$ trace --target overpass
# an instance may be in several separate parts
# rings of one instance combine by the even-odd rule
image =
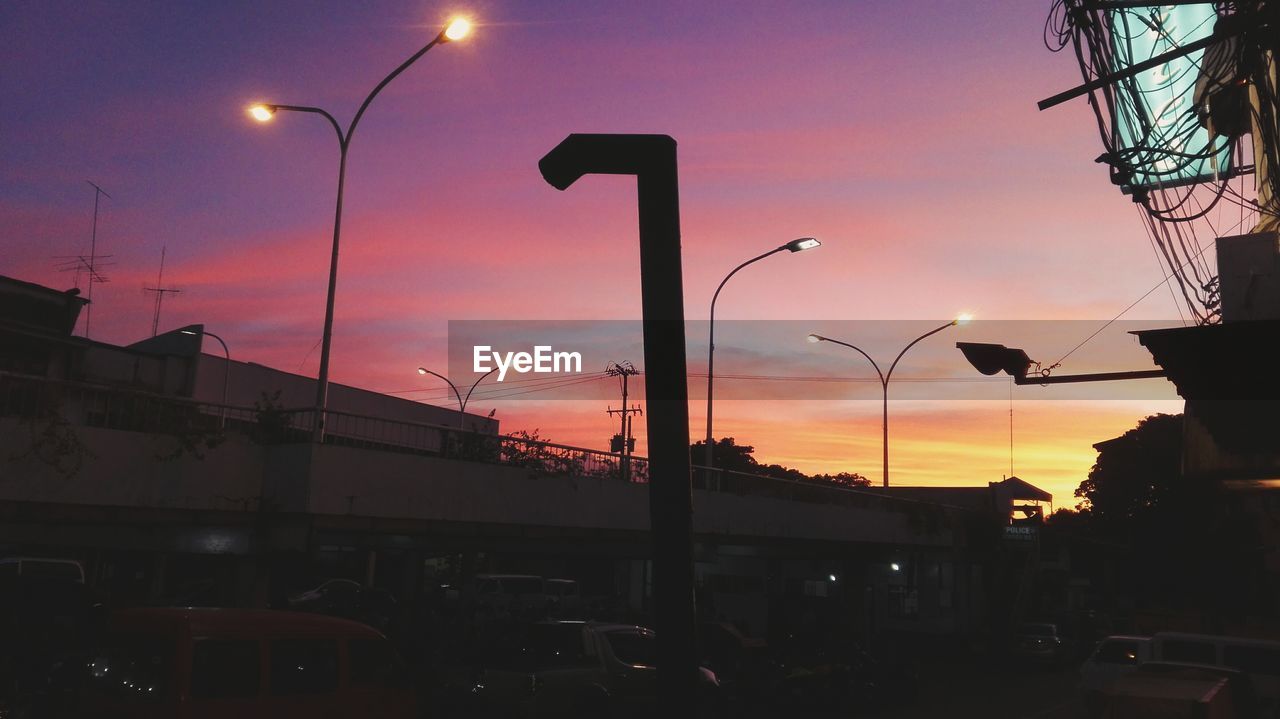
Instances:
[[[260,403],[252,407],[214,404],[120,386],[60,381],[11,372],[0,374],[0,540],[11,551],[78,556],[97,568],[97,577],[136,601],[158,601],[196,566],[213,566],[236,604],[259,604],[285,584],[298,584],[301,574],[344,574],[404,591],[423,585],[424,562],[447,555],[481,556],[502,566],[553,565],[546,573],[566,573],[592,564],[598,584],[612,571],[614,590],[643,608],[647,591],[648,521],[647,465],[642,457],[624,474],[617,454],[429,423],[330,411],[326,444],[309,442],[313,411]],[[727,597],[775,582],[783,594],[834,596],[834,583],[856,582],[886,617],[898,613],[917,626],[927,604],[940,626],[964,629],[981,610],[981,565],[991,517],[966,508],[823,484],[699,470],[692,479],[698,576],[708,591]],[[121,580],[120,573],[141,577],[142,586]]]

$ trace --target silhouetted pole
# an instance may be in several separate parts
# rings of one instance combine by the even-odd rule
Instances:
[[[657,644],[659,708],[672,717],[688,715],[694,704],[698,678],[693,570],[688,400],[675,140],[666,135],[610,135],[572,134],[539,161],[543,178],[558,189],[566,189],[584,174],[625,174],[637,177],[648,439],[650,458],[650,507]]]

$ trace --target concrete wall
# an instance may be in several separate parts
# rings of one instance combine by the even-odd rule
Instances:
[[[179,445],[173,437],[68,425],[53,431],[62,448],[37,440],[50,424],[0,419],[0,500],[117,506],[201,509],[255,509],[260,496],[283,512],[562,528],[646,531],[649,525],[648,486],[607,479],[536,476],[521,468],[347,447],[304,444],[260,446],[234,433],[214,449],[198,448],[203,458],[187,452],[165,460]],[[694,531],[709,537],[948,545],[953,541],[949,529],[922,530],[904,513],[695,491]]]
[[[648,530],[648,486],[604,479],[532,476],[522,469],[334,446],[318,446],[313,448],[309,511],[319,514],[353,514],[382,517],[441,519],[465,522],[633,530]],[[694,491],[694,526],[697,533],[714,536],[949,545],[953,538],[945,528],[928,535],[916,529],[906,514],[803,502]]]
[[[248,498],[256,498],[261,493],[265,448],[233,435],[215,449],[203,451],[203,460],[188,452],[168,460],[178,446],[177,440],[166,436],[80,426],[52,427],[46,419],[29,422],[0,417],[0,499],[13,501],[189,509],[241,509]]]
[[[316,380],[253,363],[231,361],[229,374],[226,360],[221,355],[205,353],[197,358],[193,399],[212,404],[222,404],[224,381],[226,386],[226,404],[239,407],[251,407],[262,398],[262,393],[281,392],[278,404],[288,409],[310,408],[315,402]],[[387,420],[456,427],[460,419],[453,400],[441,406],[426,404],[331,382],[328,409]],[[498,432],[498,420],[468,413],[465,422],[466,429],[494,433]],[[433,378],[424,379],[410,369],[405,376],[406,388],[421,385],[424,389],[449,390],[440,380]]]

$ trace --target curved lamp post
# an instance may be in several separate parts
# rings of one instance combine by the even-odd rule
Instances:
[[[850,343],[816,334],[810,334],[807,338],[810,343],[829,342],[853,349],[862,355],[870,362],[877,373],[882,385],[883,397],[883,411],[882,420],[883,487],[889,487],[888,438],[888,387],[892,374],[898,363],[909,349],[921,341],[950,327],[966,323],[972,319],[971,315],[963,314],[953,320],[918,337],[907,345],[896,357],[887,372],[882,372],[879,366],[871,356],[858,347]]]
[[[354,130],[370,104],[383,88],[436,45],[459,40],[468,36],[472,27],[468,20],[460,18],[453,20],[433,39],[383,79],[365,98],[345,132],[330,113],[318,107],[261,103],[248,108],[249,116],[260,122],[270,121],[278,111],[306,112],[320,115],[326,119],[336,132],[340,151],[340,157],[331,259],[316,399],[317,417],[313,435],[313,441],[323,442],[327,405],[330,355],[343,200],[343,195],[347,154]]]
[[[229,382],[230,360],[228,347],[224,340],[216,334],[207,331],[202,328],[198,331],[189,329],[181,329],[181,333],[186,335],[207,336],[216,340],[223,347],[225,360],[224,365],[224,379],[222,393],[220,412],[220,428],[225,427],[225,419]]]
[[[714,444],[713,433],[713,408],[714,326],[716,301],[725,284],[738,272],[747,266],[785,250],[794,253],[818,247],[822,244],[816,238],[807,237],[796,239],[742,263],[733,269],[718,286],[711,301],[709,319],[708,376],[704,467],[709,470],[714,468],[713,449]]]
[[[465,413],[465,407],[469,400],[471,395],[481,381],[498,370],[496,367],[487,372],[476,380],[472,385],[464,397],[460,393],[456,385],[446,377],[423,367],[418,367],[417,370],[420,375],[425,375],[429,374],[441,379],[447,383],[453,391],[459,404],[459,429],[464,431]]]

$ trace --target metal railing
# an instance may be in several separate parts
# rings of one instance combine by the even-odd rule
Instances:
[[[191,436],[239,433],[263,444],[309,443],[318,413],[312,408],[290,409],[265,401],[254,407],[225,406],[154,393],[134,388],[54,380],[0,371],[0,417],[12,417],[36,423],[50,422],[128,431]],[[630,458],[628,472],[618,454],[553,443],[518,435],[502,436],[441,425],[405,421],[330,410],[326,414],[326,444],[419,454],[459,460],[523,467],[539,475],[588,477],[647,482],[649,465],[644,458]]]

